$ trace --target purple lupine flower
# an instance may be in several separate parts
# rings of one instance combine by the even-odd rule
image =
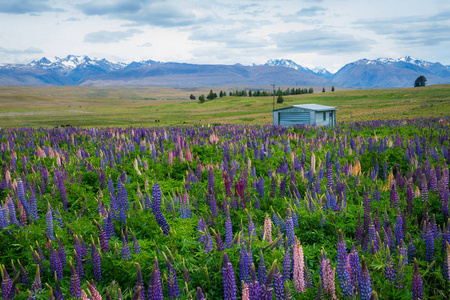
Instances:
[[[391,184],[390,197],[390,207],[393,208],[398,207],[400,204],[400,200],[397,189],[395,180],[393,180]]]
[[[207,227],[205,227],[205,253],[212,251],[214,247],[213,246],[213,242],[211,236]]]
[[[115,237],[113,220],[112,213],[112,212],[110,209],[107,214],[107,216],[104,220],[104,232],[105,230],[107,240],[108,240],[112,237]]]
[[[426,243],[426,261],[429,263],[433,262],[434,258],[434,244],[435,236],[433,232],[433,226],[432,222],[428,222],[427,226],[426,237],[425,239]]]
[[[148,290],[148,296],[149,300],[164,300],[161,281],[159,266],[157,258],[155,256],[155,262],[153,266],[152,273],[150,279]]]
[[[136,262],[135,264],[137,265],[137,281],[134,290],[135,294],[139,289],[140,300],[144,300],[146,299],[146,295],[144,286],[143,282],[141,269],[139,263]]]
[[[24,207],[26,215],[29,216],[30,216],[31,212],[30,206],[25,198],[25,193],[23,183],[20,179],[17,183],[17,195],[21,205]]]
[[[100,224],[95,220],[94,221],[99,231],[99,237],[101,249],[101,252],[109,252],[110,248],[109,250],[108,238],[107,235]],[[106,223],[106,218],[105,221]]]
[[[291,248],[285,247],[285,254],[283,258],[283,281],[287,281],[291,279],[291,273],[292,267],[291,269],[292,259],[290,253],[290,249]]]
[[[271,300],[273,296],[273,288],[272,288],[274,280],[275,269],[277,265],[277,260],[275,259],[267,275],[266,280],[263,286],[262,287],[261,300]]]
[[[404,265],[405,265],[404,261],[407,260],[402,257],[399,257],[396,273],[397,275],[395,279],[395,286],[393,286],[397,289],[403,289],[404,287],[403,279],[404,273]]]
[[[92,238],[91,247],[91,256],[93,264],[94,278],[96,282],[100,282],[102,281],[102,277],[101,262],[99,253],[97,248]]]
[[[40,218],[37,207],[36,195],[34,191],[31,191],[30,198],[30,202],[31,216],[33,220],[39,220]]]
[[[1,289],[4,300],[8,298],[4,296],[6,295],[9,295],[11,291],[12,287],[12,282],[10,277],[4,265],[0,268],[0,269],[2,277],[2,280]]]
[[[205,235],[206,223],[203,217],[201,215],[198,220],[197,227],[199,242],[199,243],[203,244],[205,241]]]
[[[369,222],[370,216],[370,211],[371,213],[370,207],[371,201],[369,197],[368,198],[367,190],[364,194],[364,226],[363,228],[365,232],[369,232],[369,228],[370,220]]]
[[[183,276],[185,280],[186,283],[188,283],[192,280],[191,279],[189,275],[189,273],[185,265],[185,262],[183,258]]]
[[[225,249],[221,238],[219,234],[213,229],[212,229],[214,236],[216,246],[216,250],[219,251],[223,251]]]
[[[202,287],[197,287],[197,295],[196,299],[199,300],[206,300],[206,297],[205,297],[203,292],[201,288]]]
[[[211,167],[209,171],[208,184],[208,194],[210,209],[213,217],[216,218],[217,218],[217,207],[215,193],[214,173],[212,168]]]
[[[18,263],[21,270],[20,273],[20,283],[24,283],[22,284],[27,285],[29,284],[29,278],[28,274],[26,270],[21,263],[19,259],[18,262]]]
[[[314,287],[314,283],[313,283],[309,269],[307,265],[306,259],[305,258],[304,269],[303,267],[304,273],[304,275],[303,275],[305,283],[307,288],[312,288]]]
[[[355,245],[352,245],[352,249],[348,257],[350,267],[351,271],[350,276],[350,282],[351,280],[353,290],[352,291],[353,294],[356,294],[357,290],[357,287],[360,281],[361,267],[360,269],[359,255],[355,247]]]
[[[408,249],[406,245],[402,239],[400,242],[400,245],[398,247],[398,254],[402,256],[404,260],[404,264],[407,265],[408,265]]]
[[[408,262],[411,264],[415,258],[416,256],[416,249],[413,241],[411,236],[408,234],[409,241],[408,246]]]
[[[361,273],[359,285],[361,297],[361,300],[369,300],[372,294],[372,290],[371,286],[369,270],[368,270],[364,257],[362,257],[362,260]]]
[[[275,265],[275,267],[273,283],[276,299],[277,300],[282,300],[286,299],[285,294],[284,286],[284,282],[282,276],[278,267],[278,265]]]
[[[449,217],[449,189],[445,187],[443,180],[442,179],[441,188],[440,198],[441,202],[441,209],[444,216],[447,220]]]
[[[224,293],[223,295],[225,300],[236,300],[237,298],[236,294],[237,295],[235,279],[235,275],[233,269],[233,267],[230,261],[226,252],[224,253],[223,262],[223,266],[222,270],[223,282]]]
[[[413,298],[414,300],[423,299],[423,291],[422,280],[418,267],[417,260],[414,260],[414,272],[412,282],[412,290]]]
[[[158,224],[161,228],[163,232],[164,235],[168,235],[170,232],[170,227],[161,211],[161,191],[158,183],[157,182],[153,185],[152,198],[152,211]]]
[[[142,252],[141,251],[139,243],[133,232],[130,229],[130,233],[132,237],[133,241],[133,252],[138,254]]]
[[[295,241],[295,236],[294,229],[293,220],[291,216],[288,216],[286,220],[285,226],[286,230],[287,242],[289,248],[290,248],[294,245]]]
[[[173,298],[175,299],[179,297],[180,291],[179,292],[178,282],[175,270],[163,252],[163,253],[168,271],[168,282],[167,282],[169,298]]]
[[[58,244],[58,255],[63,269],[66,265],[66,255],[63,243],[62,242],[58,236],[59,235],[56,235],[56,239]]]
[[[60,177],[59,180],[59,188],[61,199],[62,199],[63,207],[64,210],[67,210],[68,206],[68,200],[67,198],[65,185],[64,178]]]
[[[49,259],[51,268],[51,272],[54,273],[56,272],[58,279],[62,280],[63,278],[63,268],[58,254],[55,250],[52,244],[50,242],[50,254]]]
[[[71,271],[70,284],[70,295],[73,297],[77,298],[77,299],[81,297],[81,293],[80,278],[77,271],[76,271],[71,262],[69,263]]]
[[[232,247],[233,235],[232,226],[232,222],[230,216],[228,206],[227,208],[227,217],[225,221],[225,246],[226,248],[230,248]]]
[[[41,294],[42,290],[42,285],[40,275],[39,264],[36,269],[36,272],[35,279],[32,285],[31,286],[30,292],[33,296],[37,296]]]
[[[131,259],[129,245],[128,247],[128,242],[124,235],[124,233],[122,230],[122,251],[121,249],[122,256],[122,260],[129,260]]]
[[[266,269],[265,265],[264,258],[262,251],[260,253],[260,258],[258,270],[258,280],[260,283],[264,283],[266,280]]]
[[[341,230],[338,230],[337,256],[337,272],[340,283],[341,289],[345,297],[352,297],[351,288],[350,290],[348,286],[349,280],[348,268],[347,270],[348,261],[347,263],[348,258],[345,241]]]
[[[407,205],[406,209],[409,214],[411,215],[413,211],[413,203],[414,193],[413,186],[413,182],[411,179],[407,181],[406,188],[406,199]]]
[[[248,253],[246,250],[244,245],[242,243],[241,248],[239,254],[239,266],[240,282],[244,282],[248,284],[250,282],[249,277],[250,265],[247,263],[249,262],[248,257]]]
[[[386,247],[386,258],[385,271],[385,275],[386,279],[392,282],[394,282],[394,281],[396,277],[394,266],[390,254],[389,247]]]
[[[48,202],[48,209],[46,215],[46,226],[47,230],[46,232],[48,237],[52,240],[56,239],[54,237],[53,221],[53,217],[50,204]]]
[[[333,191],[335,190],[333,178],[333,174],[332,165],[331,161],[326,163],[326,170],[327,186],[327,190],[329,191]]]

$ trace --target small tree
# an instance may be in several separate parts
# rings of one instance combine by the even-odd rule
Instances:
[[[323,86],[322,92],[325,93],[325,88]]]
[[[426,84],[427,79],[422,75],[420,76],[415,80],[414,87],[418,87],[425,86]]]
[[[211,89],[207,97],[206,97],[208,100],[212,100],[216,98],[217,98],[217,94],[213,92],[213,90]]]
[[[333,86],[332,85],[331,91],[334,92],[335,91],[335,87]]]
[[[191,93],[190,98],[191,100],[195,100],[197,98],[192,94]]]
[[[284,101],[283,97],[283,93],[280,88],[279,90],[278,88],[277,94],[276,92],[277,98],[277,103],[283,103]]]
[[[310,87],[308,93],[312,94],[313,92],[314,94],[314,91],[312,87]]]
[[[205,96],[204,95],[200,95],[199,98],[200,103],[204,103],[205,101]]]

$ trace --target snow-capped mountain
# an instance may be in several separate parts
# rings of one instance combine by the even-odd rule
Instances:
[[[450,83],[450,68],[438,62],[429,62],[408,56],[396,59],[390,58],[379,58],[374,60],[362,59],[348,64],[341,68],[335,75],[330,79],[338,85],[356,87],[409,87],[413,86],[415,80],[418,76],[422,75],[427,78],[427,84],[431,84]]]
[[[314,74],[325,78],[328,79],[332,77],[332,73],[327,70],[324,68],[319,68],[317,67],[313,69],[310,69],[297,64],[293,61],[288,59],[270,59],[263,65],[270,66],[280,66],[290,68],[301,71],[311,74]]]
[[[112,62],[106,59],[99,59],[82,56],[69,55],[65,57],[48,58],[44,57],[26,64],[0,64],[0,85],[28,85],[32,86],[47,85],[140,85],[173,86],[260,86],[274,83],[278,85],[307,86],[327,86],[370,87],[408,87],[413,85],[416,78],[421,75],[427,76],[427,84],[450,83],[450,66],[445,66],[438,62],[431,62],[407,56],[396,59],[391,58],[363,59],[347,64],[334,74],[323,68],[317,68],[309,69],[287,59],[272,59],[261,65],[244,66],[240,64],[230,65],[204,65],[169,62],[162,62],[151,60],[134,61],[130,63]]]

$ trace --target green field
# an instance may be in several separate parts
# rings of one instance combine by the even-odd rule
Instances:
[[[197,101],[188,100],[191,93],[195,95],[207,94],[210,88],[179,89],[175,88],[143,87],[0,87],[0,127],[42,126],[46,127],[60,125],[83,126],[104,126],[155,125],[161,126],[174,125],[210,124],[214,123],[229,124],[271,124],[272,97],[224,97],[201,104]],[[275,108],[298,104],[313,103],[334,106],[338,108],[337,118],[338,122],[392,119],[402,119],[450,115],[450,85],[437,85],[420,88],[352,90],[289,96],[284,96],[284,104],[276,104]],[[218,94],[221,88],[213,88]],[[231,88],[222,88],[228,92]]]

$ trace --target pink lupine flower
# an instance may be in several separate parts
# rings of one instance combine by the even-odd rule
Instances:
[[[294,268],[293,270],[294,286],[296,291],[299,292],[305,292],[304,270],[304,262],[303,251],[302,246],[296,236],[293,251]]]
[[[242,300],[250,300],[249,291],[248,285],[244,282],[243,281],[242,290]]]
[[[272,242],[272,222],[268,214],[266,212],[266,215],[264,223],[264,236],[266,241],[271,242]]]

